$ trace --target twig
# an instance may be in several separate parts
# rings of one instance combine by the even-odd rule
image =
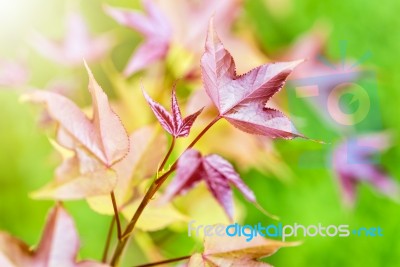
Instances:
[[[175,145],[175,141],[176,139],[173,135],[170,147],[167,153],[158,169],[158,172],[162,171],[166,163],[172,152]]]
[[[105,246],[102,258],[102,262],[105,263],[107,262],[107,259],[109,248],[110,247],[112,234],[116,219],[115,220],[115,216],[114,216],[111,221],[108,232]]]
[[[118,209],[115,197],[114,191],[112,191],[111,194],[111,198],[114,212],[114,216],[116,220],[117,224],[117,227],[118,239],[121,239],[122,233],[121,223],[120,222]]]
[[[154,195],[162,185],[163,183],[176,168],[177,167],[177,163],[180,157],[174,162],[169,170],[153,182],[143,198],[139,206],[127,226],[120,239],[111,261],[111,265],[113,266],[117,264],[120,257],[127,243],[128,239],[134,228],[137,222],[143,211]],[[222,117],[218,116],[208,124],[197,136],[189,145],[185,150],[192,148],[200,139],[220,118]]]

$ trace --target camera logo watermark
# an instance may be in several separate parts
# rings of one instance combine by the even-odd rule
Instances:
[[[333,63],[321,56],[309,59],[307,72],[301,73],[292,79],[288,80],[288,106],[291,114],[297,117],[307,116],[307,111],[318,115],[318,123],[321,123],[320,133],[324,142],[329,143],[334,142],[336,139],[326,139],[326,136],[333,136],[328,138],[337,138],[330,132],[334,130],[342,135],[346,136],[351,133],[373,132],[382,129],[382,122],[379,101],[377,80],[374,71],[364,69],[360,66],[372,56],[371,52],[367,52],[356,61],[352,62],[346,59],[347,43],[343,41],[339,44],[341,60],[337,65]],[[299,166],[306,169],[313,168],[331,168],[331,159],[326,160],[326,152],[322,146],[321,148],[305,151],[299,156],[298,161]],[[349,147],[348,150],[354,149],[354,147]]]

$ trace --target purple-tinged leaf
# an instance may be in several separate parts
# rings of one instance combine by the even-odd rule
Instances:
[[[233,201],[233,194],[228,182],[227,177],[214,166],[210,164],[208,159],[203,159],[204,179],[209,190],[217,201],[223,208],[227,214],[230,220],[233,220],[233,214],[234,210]]]
[[[181,113],[177,100],[175,90],[175,86],[172,91],[171,102],[171,108],[172,112],[170,113],[162,106],[158,103],[153,100],[142,88],[143,93],[147,101],[156,117],[164,129],[169,133],[176,138],[183,137],[187,137],[194,122],[203,109],[203,108],[192,114],[183,119]]]
[[[170,113],[161,105],[153,100],[146,92],[142,87],[142,91],[145,98],[151,108],[157,119],[161,125],[166,131],[172,135],[174,135],[174,128],[175,130],[173,118]]]
[[[220,156],[215,154],[214,154],[204,157],[204,158],[207,163],[219,172],[232,184],[243,194],[248,201],[252,202],[256,202],[256,199],[254,194],[251,190],[243,181],[235,170],[233,166],[226,160]]]
[[[189,149],[181,156],[178,162],[176,176],[174,180],[170,183],[165,192],[162,198],[162,202],[167,202],[175,196],[181,194],[185,194],[189,190],[195,186],[202,178],[201,163],[201,154],[197,150]]]
[[[246,186],[231,164],[220,156],[214,154],[203,157],[201,155],[197,150],[189,149],[181,157],[178,162],[177,169],[177,175],[167,188],[163,197],[163,201],[167,201],[178,195],[184,194],[202,180],[206,183],[207,187],[214,197],[223,208],[230,219],[233,219],[233,197],[230,185],[236,186],[246,199],[253,203],[256,203],[256,199],[253,192]]]
[[[240,112],[235,113],[231,113],[225,116],[225,119],[229,121],[232,125],[239,129],[243,131],[251,134],[266,135],[273,138],[284,138],[286,139],[294,137],[304,137],[300,134],[299,134],[292,123],[284,114],[277,110],[269,108],[264,108],[260,103],[258,104],[248,105],[240,107]]]
[[[186,137],[189,135],[191,127],[193,126],[193,124],[204,108],[201,108],[201,109],[194,113],[184,118],[184,119],[177,132],[177,136]]]
[[[176,94],[176,88],[174,84],[174,87],[172,91],[171,102],[172,117],[173,119],[175,129],[178,129],[179,127],[183,122],[182,116],[181,113],[177,99]]]
[[[287,118],[283,116],[280,112],[265,108],[265,105],[269,99],[283,87],[287,77],[302,60],[290,62],[283,62],[267,64],[258,67],[243,75],[239,76],[236,73],[234,60],[230,54],[224,47],[214,29],[213,21],[211,19],[205,47],[205,52],[201,59],[202,76],[205,89],[207,93],[219,111],[220,116],[225,118],[235,126],[240,129],[250,133],[269,136],[273,138],[280,137],[288,138],[301,137]]]

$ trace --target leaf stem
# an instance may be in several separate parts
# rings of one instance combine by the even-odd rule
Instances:
[[[107,262],[107,259],[109,248],[110,247],[112,234],[116,219],[115,220],[115,216],[114,216],[111,221],[108,232],[105,246],[102,258],[102,262],[105,263]]]
[[[197,136],[189,145],[185,150],[192,148],[203,136],[214,124],[222,118],[219,114],[218,116],[213,119]],[[178,161],[177,159],[176,163]]]
[[[158,169],[158,172],[162,171],[166,163],[172,152],[175,145],[176,138],[173,136],[172,135],[172,139],[170,147],[167,153]]]
[[[121,223],[120,222],[118,209],[115,197],[114,191],[112,191],[110,195],[111,195],[111,198],[114,212],[114,216],[116,220],[117,226],[118,239],[121,239],[122,233]]]
[[[154,195],[162,185],[163,183],[176,168],[178,161],[181,156],[179,156],[177,160],[173,163],[170,169],[153,182],[143,198],[140,204],[119,240],[118,244],[111,261],[111,265],[114,266],[117,264],[120,257],[128,241],[128,238],[132,232],[137,222],[143,211]],[[212,120],[197,136],[189,145],[185,150],[185,151],[193,147],[200,139],[222,116],[218,116]]]
[[[159,265],[166,264],[183,260],[188,259],[192,256],[190,255],[186,256],[184,256],[175,258],[162,261],[150,263],[145,264],[141,265],[137,265],[133,267],[150,267]]]

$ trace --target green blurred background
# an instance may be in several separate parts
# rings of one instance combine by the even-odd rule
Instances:
[[[342,206],[338,184],[330,169],[324,166],[333,145],[327,144],[323,148],[318,144],[302,140],[276,141],[276,145],[286,163],[291,167],[297,178],[287,184],[254,170],[242,174],[244,179],[255,192],[263,206],[281,217],[282,223],[323,224],[348,224],[353,227],[382,227],[384,237],[306,238],[300,247],[282,249],[266,261],[277,266],[400,266],[400,206],[389,199],[378,194],[368,186],[360,185],[358,192],[358,200],[353,210],[347,210]],[[400,64],[398,58],[400,51],[400,1],[371,1],[351,0],[347,1],[285,0],[285,6],[273,8],[273,4],[266,5],[262,0],[247,0],[245,4],[245,19],[264,50],[271,54],[289,45],[296,37],[310,29],[316,21],[323,20],[329,22],[333,27],[324,56],[334,61],[341,58],[339,42],[343,40],[347,41],[347,57],[357,59],[370,50],[372,56],[364,65],[375,71],[376,79],[377,97],[371,100],[379,102],[378,128],[391,129],[395,135],[395,145],[399,140],[400,118],[399,113],[400,89]],[[11,89],[0,90],[0,229],[8,231],[30,244],[37,243],[51,201],[38,201],[30,199],[28,194],[51,179],[57,161],[45,134],[37,127],[37,113],[32,112],[32,108],[18,102],[19,94]],[[63,19],[66,3],[62,1],[31,0],[27,1],[18,0],[11,4],[6,1],[0,1],[0,19],[1,57],[17,56],[25,51],[27,46],[23,39],[32,28],[40,29],[49,34],[58,35]],[[81,237],[82,248],[79,256],[100,259],[110,218],[92,212],[84,201],[67,202],[67,207],[74,217]],[[101,10],[102,2],[114,5],[139,6],[131,1],[102,1],[86,0],[79,4],[93,31],[100,32],[111,30],[115,25]],[[33,52],[28,57],[32,72],[31,83],[38,87],[45,86],[51,76],[68,76],[70,72],[49,62]],[[167,256],[187,255],[192,250],[193,242],[187,238],[186,233],[170,235],[160,232],[152,235],[155,241],[163,245],[163,254]],[[334,142],[339,135],[326,126],[306,106],[300,116],[315,126],[304,128],[306,135],[321,139],[327,136]],[[382,164],[397,180],[400,175],[400,149],[396,145],[382,156]],[[244,202],[248,210],[245,223],[275,223]],[[309,168],[299,163],[299,156],[306,151],[318,151],[317,161],[321,163]],[[139,35],[127,29],[120,29],[131,40],[140,41]],[[119,56],[128,57],[133,47],[124,44]],[[76,73],[83,81],[81,88],[87,87],[83,69]],[[377,129],[376,120],[369,122],[371,129]],[[99,77],[100,84],[106,85],[107,81]],[[300,103],[293,110],[301,109],[304,104]],[[15,14],[5,11],[11,9]]]

